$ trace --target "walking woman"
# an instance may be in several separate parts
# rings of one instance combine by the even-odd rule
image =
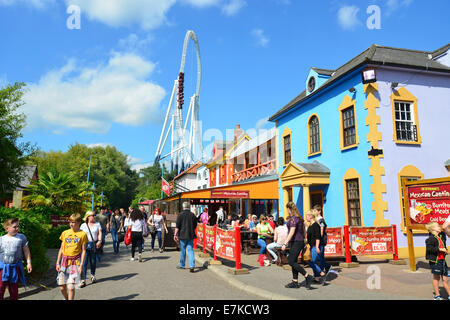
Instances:
[[[322,258],[322,253],[325,247],[323,239],[321,235],[321,229],[319,220],[317,215],[315,211],[310,210],[305,214],[305,218],[309,225],[307,232],[307,240],[310,247],[312,261],[307,262],[314,272],[315,282],[325,284],[326,275],[330,269],[330,265],[326,263],[325,259]]]
[[[266,249],[266,238],[270,235],[268,234],[273,234],[274,230],[273,229],[267,221],[267,220],[265,216],[261,215],[259,221],[259,223],[256,228],[258,236],[257,243],[257,244],[260,248],[260,254],[258,260],[262,267],[264,264],[265,255]]]
[[[291,201],[286,204],[287,214],[288,212],[287,219],[288,219],[287,226],[289,230],[288,236],[282,247],[283,252],[289,243],[290,249],[288,258],[288,262],[292,269],[292,275],[293,277],[292,282],[285,286],[287,288],[298,288],[301,286],[298,282],[298,273],[301,273],[305,278],[305,286],[307,289],[311,289],[311,284],[315,278],[308,274],[304,268],[298,264],[298,256],[302,251],[305,245],[304,241],[305,237],[304,226],[304,221],[299,212],[295,204]]]
[[[87,234],[88,242],[86,246],[86,257],[84,261],[83,267],[82,278],[80,288],[86,287],[86,283],[88,264],[90,265],[91,279],[91,284],[96,282],[95,274],[96,272],[97,255],[96,251],[100,249],[102,245],[101,241],[102,237],[102,229],[100,223],[96,222],[94,212],[92,211],[87,211],[84,217],[84,222],[79,229],[83,231]]]
[[[118,233],[123,227],[123,221],[122,216],[119,209],[117,208],[111,216],[110,221],[110,230],[113,242],[113,246],[114,254],[118,254],[119,252],[119,244]]]
[[[159,252],[161,253],[163,252],[162,243],[162,229],[164,228],[166,234],[168,234],[168,230],[165,223],[164,218],[161,214],[161,210],[157,207],[153,212],[153,214],[149,217],[148,222],[149,225],[154,227],[155,232],[151,233],[152,238],[151,245],[151,252],[154,252],[154,246],[156,237],[158,237]]]
[[[137,209],[133,209],[130,214],[130,219],[131,219],[129,228],[131,228],[131,240],[132,242],[131,257],[130,261],[135,261],[134,257],[135,255],[136,247],[138,250],[138,258],[139,262],[142,262],[142,253],[143,231],[145,222],[144,217],[141,211]]]

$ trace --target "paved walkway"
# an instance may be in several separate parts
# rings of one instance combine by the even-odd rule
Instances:
[[[98,283],[94,285],[89,284],[84,288],[76,291],[76,299],[119,300],[138,299],[209,300],[213,299],[224,300],[262,300],[266,299],[285,300],[297,299],[304,300],[340,300],[345,299],[358,300],[399,299],[404,300],[423,299],[430,300],[432,295],[431,276],[427,262],[421,258],[417,260],[418,272],[410,273],[408,265],[392,265],[384,261],[360,258],[360,267],[350,269],[338,267],[338,262],[332,262],[333,271],[329,274],[327,286],[313,285],[313,290],[307,290],[303,287],[298,289],[288,289],[283,286],[291,281],[291,271],[275,265],[264,267],[259,266],[257,261],[258,254],[242,255],[242,267],[249,269],[249,274],[232,275],[228,270],[234,268],[234,263],[223,260],[223,265],[207,265],[213,258],[201,258],[196,251],[196,271],[193,275],[186,270],[175,269],[179,259],[179,251],[169,250],[163,253],[145,251],[143,255],[143,263],[129,261],[130,251],[122,247],[120,256],[113,255],[110,238],[107,238],[104,259],[99,263],[97,273]],[[35,300],[61,300],[61,295],[55,281],[56,274],[52,267],[47,277],[40,282],[45,288],[34,283],[25,290],[20,287],[20,299]],[[380,289],[368,289],[368,280],[374,269],[380,272]],[[47,250],[52,266],[54,264],[58,250]],[[443,297],[448,296],[442,291]],[[312,272],[308,266],[307,271]]]
[[[313,285],[313,290],[307,290],[303,287],[298,289],[288,289],[283,286],[292,280],[292,272],[276,265],[262,267],[257,263],[258,254],[246,255],[242,254],[242,267],[249,269],[249,274],[233,275],[227,271],[234,268],[234,263],[222,260],[223,265],[219,266],[210,265],[209,269],[213,270],[217,275],[235,287],[251,292],[267,299],[296,299],[307,300],[326,299],[339,300],[343,299],[360,300],[392,299],[397,300],[432,299],[431,275],[428,264],[424,259],[417,259],[417,272],[411,272],[408,265],[393,265],[384,260],[379,260],[362,257],[358,259],[360,266],[356,268],[339,268],[339,261],[329,261],[334,266],[328,277],[327,286]],[[374,283],[370,277],[374,275],[374,269],[380,274],[379,288],[369,289],[368,285],[372,287]],[[199,258],[200,262],[212,261],[212,258]],[[446,293],[441,284],[441,296],[447,297]],[[308,266],[304,267],[312,275],[312,271]],[[303,281],[303,277],[299,274],[299,280]]]

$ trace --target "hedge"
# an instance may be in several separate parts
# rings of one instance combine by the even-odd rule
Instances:
[[[52,228],[50,217],[52,215],[68,215],[67,213],[50,208],[42,207],[38,207],[27,210],[12,208],[6,208],[0,207],[0,219],[1,225],[7,218],[20,218],[19,228],[19,232],[25,235],[28,241],[32,259],[33,271],[30,275],[26,274],[27,278],[29,276],[38,278],[44,275],[48,270],[50,262],[46,255],[47,248],[59,248],[60,244],[59,238],[62,231],[68,228],[68,226],[63,226],[56,228]],[[2,225],[0,232],[0,237],[6,233]]]

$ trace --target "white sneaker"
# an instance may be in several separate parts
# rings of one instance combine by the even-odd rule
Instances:
[[[131,258],[130,261],[135,261],[135,259],[133,258]]]

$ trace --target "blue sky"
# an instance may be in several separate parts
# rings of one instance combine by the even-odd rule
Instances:
[[[28,125],[24,133],[24,140],[35,142],[43,150],[65,150],[73,143],[113,145],[129,156],[134,169],[153,161],[171,91],[179,70],[184,37],[187,30],[194,30],[198,36],[202,59],[202,85],[200,95],[200,114],[204,132],[224,132],[239,123],[244,130],[272,127],[265,120],[302,91],[310,67],[335,69],[373,44],[421,50],[434,50],[448,43],[450,1],[437,0],[432,3],[418,0],[357,0],[341,1],[331,0],[311,1],[287,0],[0,0],[0,36],[2,47],[0,54],[0,85],[21,81],[29,84],[22,111],[27,114]],[[196,77],[195,51],[190,43],[185,70],[185,102],[192,95]],[[66,22],[70,16],[66,11],[71,4],[80,7],[81,29],[68,29]],[[370,15],[366,11],[371,4],[380,8],[381,29],[368,29],[366,22]],[[210,147],[212,140],[204,140],[204,146]]]

